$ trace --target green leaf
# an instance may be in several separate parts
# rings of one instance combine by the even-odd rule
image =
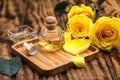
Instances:
[[[65,13],[67,13],[65,10],[65,8],[70,4],[66,1],[63,1],[61,2],[56,5],[54,10],[56,15],[59,16],[60,16]]]
[[[102,5],[98,8],[94,8],[94,9],[96,12],[96,20],[100,17],[99,14],[99,13],[102,9],[103,11],[105,7],[105,5]]]
[[[99,6],[101,6],[105,0],[99,0],[98,3]]]
[[[104,10],[105,6],[106,5],[101,5],[99,9],[100,10]]]
[[[16,57],[11,59],[6,59],[0,58],[0,73],[3,74],[10,76],[12,76],[16,74],[19,70],[22,64],[20,57]]]

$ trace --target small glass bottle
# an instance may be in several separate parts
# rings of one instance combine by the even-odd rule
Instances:
[[[59,48],[61,47],[62,33],[63,31],[62,30],[58,25],[57,27],[57,22],[56,18],[52,16],[47,16],[49,17],[46,17],[44,21],[45,27],[41,29],[41,34],[43,39],[44,37],[44,41],[48,42],[49,44],[53,44],[55,45],[50,47],[56,48],[60,47]]]

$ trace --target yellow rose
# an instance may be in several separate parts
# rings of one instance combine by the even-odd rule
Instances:
[[[79,6],[75,5],[76,6],[73,6],[70,10],[68,14],[68,19],[75,15],[79,15],[81,11]]]
[[[72,7],[68,14],[68,19],[74,16],[75,15],[83,14],[87,16],[91,19],[94,20],[95,18],[95,12],[90,8],[92,7],[86,6],[83,4],[80,5],[82,6],[78,6],[76,5]]]
[[[99,18],[93,26],[90,33],[90,37],[92,44],[93,44],[99,47],[100,49],[108,51],[112,51],[110,50],[115,46],[120,43],[120,19],[116,18],[112,17],[114,18],[106,17],[102,17],[100,18]]]
[[[91,26],[92,28],[93,23],[91,19],[84,15],[76,15],[74,16],[68,20],[67,26],[67,30],[73,33],[71,34],[76,37],[84,37],[88,36],[88,35],[90,31]]]

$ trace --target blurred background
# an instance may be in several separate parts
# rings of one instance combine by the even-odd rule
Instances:
[[[98,6],[98,2],[103,1],[101,0],[54,0],[56,1],[52,0],[0,0],[0,38],[5,38],[8,36],[4,33],[6,29],[10,28],[9,24],[10,25],[12,25],[16,26],[20,25],[24,25],[24,24],[29,26],[37,30],[39,30],[40,27],[44,26],[43,23],[44,18],[47,16],[51,15],[56,17],[59,23],[57,24],[62,27],[65,25],[62,25],[66,22],[67,16],[67,14],[63,14],[59,16],[55,14],[55,9],[56,5],[60,3],[60,2],[67,1],[68,3],[68,5],[65,9],[67,13],[68,12],[72,6],[77,4],[78,5],[82,4],[83,3],[87,5],[94,5],[96,7]],[[118,0],[105,0],[103,3],[104,7],[105,6],[104,10],[101,10],[99,13],[100,16],[111,16],[120,17],[120,10],[119,8],[120,4],[119,6],[120,1]]]

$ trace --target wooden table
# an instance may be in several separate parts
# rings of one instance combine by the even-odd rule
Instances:
[[[1,56],[4,58],[12,58],[14,57],[13,52],[11,48],[12,43],[9,39],[7,35],[7,30],[11,28],[15,28],[12,26],[13,27],[9,26],[12,25],[16,26],[26,24],[39,31],[40,27],[44,26],[43,21],[45,17],[51,15],[56,17],[58,21],[58,25],[62,27],[63,27],[67,17],[66,13],[61,16],[57,16],[54,14],[54,10],[55,6],[58,2],[61,2],[65,0],[0,0],[0,56]],[[5,75],[0,74],[0,80],[120,80],[120,48],[119,46],[115,48],[109,53],[101,51],[100,50],[99,54],[96,59],[86,63],[86,67],[84,68],[73,68],[58,74],[51,76],[44,76],[40,75],[37,71],[35,71],[28,66],[23,60],[22,62],[22,66],[18,73],[14,76],[13,77],[9,77]],[[120,17],[120,9],[119,11],[120,1],[118,0],[106,0],[104,3],[106,6],[105,10],[100,13],[101,16],[111,16]],[[69,0],[72,4],[79,3],[85,3],[85,1],[83,0]],[[69,10],[72,6],[73,5],[69,5],[69,7],[65,10]],[[94,2],[97,0],[93,0]]]

